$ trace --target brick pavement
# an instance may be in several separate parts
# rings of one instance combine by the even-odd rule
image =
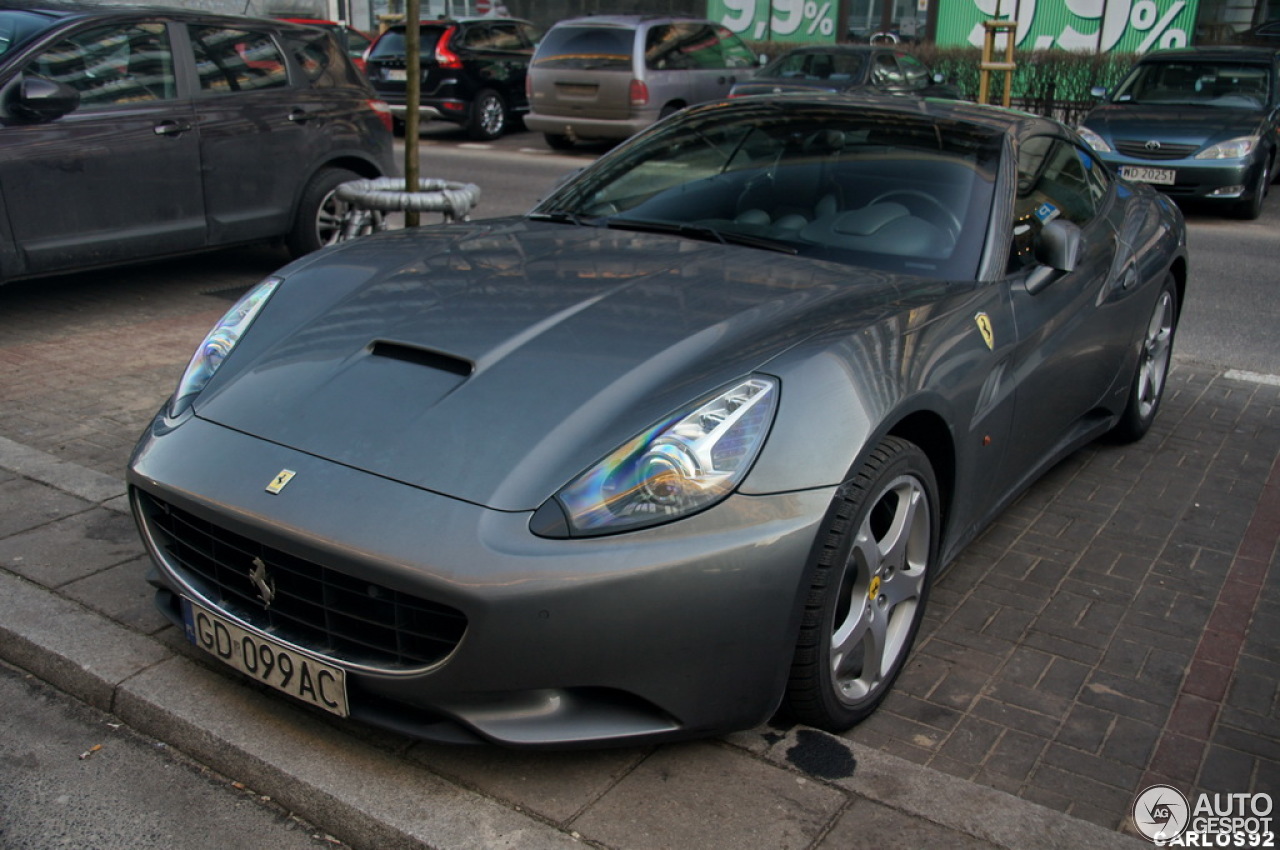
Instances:
[[[913,659],[881,711],[846,736],[853,741],[1114,829],[1123,829],[1136,792],[1157,780],[1191,791],[1280,792],[1280,590],[1280,388],[1178,360],[1161,415],[1147,439],[1133,446],[1092,445],[1066,459],[999,518],[938,581]],[[18,284],[0,289],[0,437],[118,478],[135,437],[174,384],[195,342],[227,306],[226,291],[249,285],[283,262],[280,252],[264,249],[214,257],[193,271],[191,261]],[[35,579],[141,632],[163,632],[164,623],[147,610],[140,553],[125,517],[91,510],[66,529],[89,540],[80,563]],[[0,568],[34,577],[14,560],[23,544],[20,533],[0,545]],[[0,479],[0,499],[18,483]],[[462,776],[477,767],[463,756]]]

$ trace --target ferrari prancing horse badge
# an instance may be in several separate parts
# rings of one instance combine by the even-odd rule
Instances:
[[[990,318],[986,312],[980,312],[975,315],[975,320],[980,331],[983,339],[989,350],[994,350],[994,336],[993,327]]]

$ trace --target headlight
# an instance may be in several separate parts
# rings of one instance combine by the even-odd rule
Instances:
[[[1230,159],[1247,157],[1257,146],[1260,137],[1255,135],[1237,138],[1215,144],[1193,157],[1198,160],[1215,159]]]
[[[244,295],[222,318],[207,335],[191,359],[170,402],[168,416],[175,418],[189,408],[193,399],[206,385],[241,338],[265,303],[281,282],[279,278],[267,278]]]
[[[627,442],[569,484],[537,512],[531,525],[534,532],[548,537],[591,536],[650,526],[676,519],[705,508],[726,497],[745,477],[766,437],[773,419],[778,392],[776,379],[755,374],[728,389],[700,401],[666,419]]]
[[[1097,152],[1112,152],[1111,148],[1099,134],[1089,128],[1084,126],[1077,127],[1077,132],[1084,141]]]

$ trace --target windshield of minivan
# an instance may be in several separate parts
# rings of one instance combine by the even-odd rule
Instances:
[[[1113,101],[1117,103],[1196,105],[1219,107],[1260,108],[1269,101],[1271,90],[1270,72],[1267,65],[1229,62],[1191,61],[1143,62],[1121,86]]]
[[[632,50],[635,34],[631,29],[615,27],[585,26],[554,27],[548,31],[539,46],[533,61],[535,67],[582,70],[630,70]]]
[[[45,15],[34,14],[23,10],[0,10],[0,57],[19,47],[54,24],[55,20]]]

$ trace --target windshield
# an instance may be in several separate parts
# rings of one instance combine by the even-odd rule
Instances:
[[[982,127],[895,111],[774,102],[700,111],[663,126],[614,151],[540,204],[533,216],[600,226],[660,230],[685,236],[778,250],[848,264],[950,279],[975,277],[983,246],[1000,150],[1000,136]]]
[[[1218,107],[1259,109],[1270,100],[1271,82],[1268,65],[1230,62],[1175,62],[1153,62],[1140,64],[1133,74],[1121,85],[1114,99],[1116,103],[1196,105]]]
[[[47,29],[56,23],[56,19],[40,14],[19,10],[0,10],[0,57],[21,46],[33,37]]]
[[[756,76],[774,79],[778,78],[805,81],[822,81],[845,82],[861,80],[866,55],[858,53],[834,53],[800,52],[783,56],[761,70]]]

